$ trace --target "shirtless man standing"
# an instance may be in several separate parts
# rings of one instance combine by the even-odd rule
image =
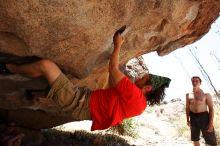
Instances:
[[[202,89],[200,89],[201,81],[200,77],[196,76],[195,76],[191,78],[193,89],[193,93],[190,93],[186,94],[186,111],[187,125],[190,127],[191,131],[191,139],[194,143],[194,146],[200,146],[199,139],[200,141],[200,131],[202,131],[202,134],[205,140],[206,144],[213,146],[216,146],[216,138],[214,130],[213,123],[214,112],[212,98],[210,94],[208,93],[204,93]]]

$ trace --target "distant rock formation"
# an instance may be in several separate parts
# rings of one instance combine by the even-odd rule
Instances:
[[[128,76],[133,80],[134,80],[138,77],[143,76],[145,74],[149,73],[149,71],[146,65],[142,56],[138,56],[140,57],[134,58],[130,60],[124,65],[122,70],[124,71],[127,76]]]

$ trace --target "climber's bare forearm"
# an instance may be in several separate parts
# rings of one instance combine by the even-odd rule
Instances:
[[[123,39],[121,35],[119,34],[117,35],[115,35],[113,39],[114,43],[114,49],[111,55],[110,61],[109,64],[110,81],[111,86],[115,86],[125,75],[119,70],[119,57],[121,46],[124,40]]]
[[[115,47],[110,59],[109,68],[110,77],[111,81],[111,86],[115,86],[125,75],[119,70],[119,59],[120,47]]]

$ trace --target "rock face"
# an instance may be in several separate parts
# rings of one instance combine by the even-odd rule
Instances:
[[[144,75],[145,74],[149,73],[149,71],[145,63],[144,64],[144,60],[142,56],[138,56],[140,57],[134,58],[130,60],[129,60],[125,65],[124,64],[122,69],[125,74],[130,77],[130,79],[134,81],[137,77],[140,77]]]
[[[209,29],[210,25],[218,16],[220,9],[220,0],[177,0],[179,1],[165,0],[136,1],[134,0],[120,1],[104,0],[106,1],[90,0],[86,1],[68,0],[63,1],[57,0],[35,0],[25,1],[7,0],[9,1],[0,0],[0,52],[24,56],[37,56],[50,59],[54,61],[67,72],[80,80],[91,75],[95,72],[96,73],[106,66],[112,49],[112,36],[115,30],[123,25],[127,25],[126,41],[123,47],[121,54],[122,62],[127,61],[132,58],[153,51],[157,51],[160,55],[164,55],[178,48],[191,43],[202,37]]]
[[[68,76],[75,85],[86,85],[93,89],[103,87],[107,85],[108,69],[108,62],[112,49],[112,37],[115,31],[123,25],[128,25],[125,34],[125,42],[123,45],[120,56],[122,65],[132,58],[137,57],[148,52],[157,51],[159,55],[164,55],[178,48],[191,43],[201,38],[209,29],[212,22],[218,17],[220,10],[220,0],[180,0],[176,1],[170,0],[150,0],[146,1],[136,0],[117,1],[107,0],[80,0],[67,0],[63,1],[59,0],[31,0],[27,1],[23,0],[19,1],[13,0],[0,0],[0,53],[5,53],[22,57],[33,56],[50,59],[57,63]],[[33,84],[29,84],[29,80],[18,76],[6,78],[0,75],[0,83],[7,82],[8,87],[13,87],[13,91],[18,89],[18,87],[23,86],[18,90],[22,90],[28,87],[23,87],[24,83],[25,85],[32,88]],[[2,99],[6,95],[13,96],[14,100],[18,95],[19,99],[24,95],[12,92],[7,87],[1,84],[1,95]],[[0,61],[5,61],[10,58],[0,54]],[[41,82],[34,85],[44,86]],[[10,82],[16,84],[11,86]],[[18,104],[22,104],[22,102],[18,101]],[[2,107],[5,104],[1,103]]]

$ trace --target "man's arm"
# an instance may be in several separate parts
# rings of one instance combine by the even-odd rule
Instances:
[[[109,64],[109,71],[110,75],[109,78],[110,82],[110,86],[114,86],[125,76],[119,69],[119,55],[121,47],[122,43],[123,45],[124,40],[122,36],[118,33],[114,35],[113,39],[114,45],[114,49],[111,55],[110,61]]]
[[[190,120],[189,116],[190,110],[189,95],[189,94],[186,94],[186,113],[187,125],[190,126]]]
[[[210,132],[214,131],[213,130],[213,125],[214,111],[212,98],[210,94],[207,94],[206,99],[207,104],[209,111],[209,122],[207,131]]]

